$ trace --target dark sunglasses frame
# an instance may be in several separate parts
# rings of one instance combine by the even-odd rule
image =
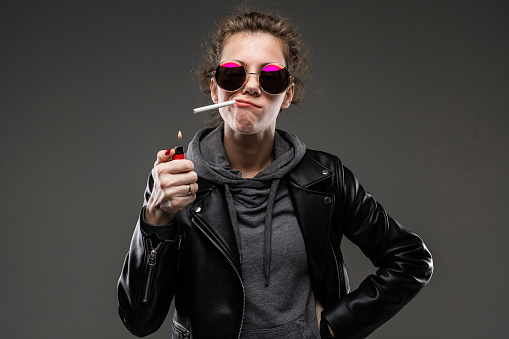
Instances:
[[[225,91],[230,92],[234,92],[238,90],[244,86],[246,82],[249,74],[256,75],[258,79],[258,84],[261,89],[266,93],[270,95],[278,95],[285,92],[289,88],[293,82],[293,76],[291,76],[289,70],[283,65],[276,63],[268,63],[262,66],[258,73],[248,72],[246,71],[246,67],[240,62],[236,60],[226,60],[221,62],[213,73],[215,79],[218,86]],[[242,82],[238,88],[232,89],[227,89],[223,87],[225,84],[220,85],[222,81],[220,80],[222,64],[228,63],[226,62],[230,62],[238,64],[243,69],[244,73]],[[271,73],[268,71],[263,71],[263,69],[270,65],[276,65],[283,68],[277,71],[284,71],[284,78],[286,81],[281,86],[285,86],[282,90],[272,93],[268,91],[264,86],[264,82],[266,88],[271,86],[264,81],[265,77],[263,72]]]

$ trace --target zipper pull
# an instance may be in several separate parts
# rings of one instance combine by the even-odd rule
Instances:
[[[152,249],[149,255],[148,260],[148,265],[153,266],[157,265],[156,264],[156,260],[157,252],[155,249]]]
[[[155,266],[156,264],[156,260],[157,252],[160,247],[162,243],[159,243],[154,250],[152,243],[152,242],[149,238],[150,249],[151,248],[148,258],[147,264],[150,266]]]

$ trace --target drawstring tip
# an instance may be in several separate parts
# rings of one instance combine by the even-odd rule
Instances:
[[[267,275],[266,274],[265,281],[265,287],[268,287],[269,285],[269,281],[270,277]]]

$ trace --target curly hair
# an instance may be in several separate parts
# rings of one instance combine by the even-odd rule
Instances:
[[[295,86],[295,92],[292,100],[292,104],[298,104],[302,102],[305,94],[304,79],[308,72],[309,68],[307,56],[307,46],[295,27],[288,18],[273,14],[264,13],[253,11],[245,11],[222,19],[218,24],[216,30],[213,34],[210,46],[206,48],[206,52],[199,75],[199,83],[201,91],[206,94],[210,94],[210,83],[213,72],[221,60],[220,56],[224,46],[228,39],[233,35],[237,33],[268,33],[280,40],[283,47],[283,53],[286,62],[286,66],[293,77],[293,82]],[[210,125],[214,126],[221,120],[219,113],[215,113],[210,120]]]

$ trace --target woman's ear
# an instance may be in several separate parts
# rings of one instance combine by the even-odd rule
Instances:
[[[284,95],[284,99],[282,105],[281,104],[281,109],[287,109],[291,104],[294,94],[294,83],[292,83],[288,89],[286,91]]]
[[[210,87],[210,92],[211,98],[214,103],[218,103],[218,87],[214,77],[211,78]]]

